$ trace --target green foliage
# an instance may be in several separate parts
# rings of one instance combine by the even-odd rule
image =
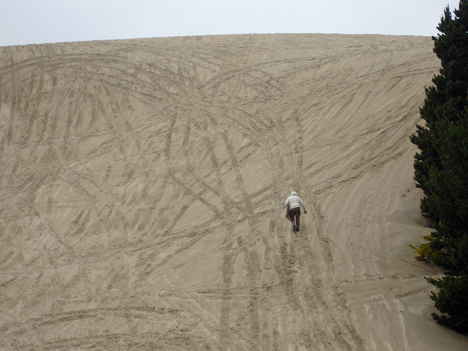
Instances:
[[[436,308],[443,313],[448,314],[440,316],[434,313],[432,315],[437,322],[441,324],[452,328],[460,333],[464,333],[468,332],[468,276],[464,275],[459,277],[447,276],[441,279],[435,279],[429,278],[428,281],[440,289],[438,293],[432,293],[431,298],[435,303]]]
[[[434,43],[434,51],[441,61],[440,74],[433,78],[434,85],[426,89],[426,98],[420,110],[421,117],[426,122],[424,126],[419,126],[410,139],[420,150],[415,156],[414,164],[416,185],[423,190],[424,195],[421,201],[421,211],[430,221],[435,230],[430,237],[423,237],[427,242],[413,247],[416,252],[416,259],[430,261],[442,266],[448,276],[440,280],[427,280],[441,290],[432,296],[437,308],[448,316],[433,316],[440,323],[451,326],[459,331],[468,329],[468,318],[455,311],[466,311],[466,293],[462,293],[460,286],[466,286],[468,273],[468,0],[460,0],[459,9],[454,11],[455,17],[446,9],[438,27],[440,33],[437,38],[433,37]]]

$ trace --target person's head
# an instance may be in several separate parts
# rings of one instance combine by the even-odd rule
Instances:
[[[291,196],[297,196],[297,193],[294,191],[292,191],[291,194]]]

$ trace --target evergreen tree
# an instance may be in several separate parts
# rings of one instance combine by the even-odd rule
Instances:
[[[430,246],[437,254],[431,256],[431,260],[444,268],[447,276],[439,280],[427,279],[441,290],[431,296],[440,311],[448,316],[433,315],[439,323],[450,326],[461,332],[468,331],[468,302],[466,288],[468,288],[468,0],[461,0],[453,18],[448,6],[438,27],[440,33],[437,38],[433,37],[434,43],[434,51],[441,62],[440,74],[433,78],[434,85],[426,89],[426,98],[423,106],[420,110],[421,117],[426,121],[425,126],[418,126],[416,133],[409,138],[421,151],[416,154],[414,163],[416,184],[423,190],[424,195],[421,201],[421,211],[430,221],[435,230],[430,241]]]

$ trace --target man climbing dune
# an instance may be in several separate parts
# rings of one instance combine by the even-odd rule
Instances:
[[[295,191],[292,191],[290,196],[286,199],[285,205],[287,209],[286,216],[291,222],[293,226],[293,232],[299,231],[300,221],[300,214],[301,216],[300,206],[302,206],[306,215],[307,212],[303,200],[299,197]]]

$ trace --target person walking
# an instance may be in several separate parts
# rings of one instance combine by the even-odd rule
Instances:
[[[300,217],[301,213],[300,206],[302,206],[306,215],[307,212],[303,200],[299,197],[295,191],[292,191],[290,196],[286,199],[285,205],[287,209],[286,216],[291,222],[293,226],[293,232],[298,232],[300,224]]]

